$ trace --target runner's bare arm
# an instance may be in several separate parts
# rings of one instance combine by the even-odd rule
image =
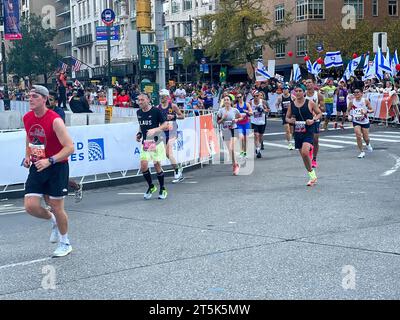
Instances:
[[[318,94],[319,110],[320,108],[321,112],[325,112],[326,111],[325,107],[325,103],[323,95],[320,93],[318,93]]]
[[[253,115],[253,111],[251,105],[248,103],[246,103],[248,112],[248,115],[251,116]]]
[[[374,111],[369,100],[366,100],[366,105],[368,109],[368,113],[374,113]]]
[[[286,115],[286,118],[285,119],[287,123],[292,123],[292,125],[295,121],[296,120],[292,119],[292,116],[291,105],[289,105]]]
[[[64,123],[61,118],[58,118],[54,120],[53,125],[53,129],[55,132],[60,143],[63,147],[63,148],[60,152],[53,156],[53,157],[56,161],[57,162],[64,159],[68,158],[74,151],[74,145],[72,140]]]
[[[315,116],[313,118],[314,121],[321,119],[322,115],[322,112],[317,104],[312,101],[309,102],[311,102],[310,107],[311,105],[313,112],[314,110]]]
[[[176,104],[172,104],[173,109],[175,112],[177,116],[176,118],[179,119],[184,119],[184,114],[179,108]]]
[[[28,136],[26,136],[26,152],[24,162],[24,167],[29,168],[30,162],[30,152]]]

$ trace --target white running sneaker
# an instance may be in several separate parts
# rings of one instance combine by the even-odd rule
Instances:
[[[83,197],[83,193],[82,188],[83,190],[83,186],[82,184],[78,184],[79,188],[78,189],[74,191],[75,201],[75,203],[79,203],[82,199]]]
[[[368,144],[367,146],[367,150],[370,152],[374,151],[373,150],[372,146],[370,145],[372,144]]]
[[[67,255],[72,252],[72,246],[69,244],[67,244],[60,242],[57,248],[54,252],[52,257],[63,257]]]
[[[181,169],[180,171],[179,169],[178,174],[174,173],[174,180],[172,180],[172,183],[177,183],[183,181],[184,179]]]
[[[365,156],[365,152],[364,151],[362,152],[358,155],[358,158],[364,158]]]
[[[57,225],[53,223],[52,229],[50,237],[50,240],[48,240],[52,243],[57,243],[59,240],[60,236],[59,231]]]

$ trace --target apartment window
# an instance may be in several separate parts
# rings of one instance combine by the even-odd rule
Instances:
[[[284,8],[284,4],[281,4],[275,7],[275,23],[279,23],[284,21],[285,13]]]
[[[324,19],[324,0],[308,0],[308,19]]]
[[[363,19],[364,15],[364,1],[362,0],[344,0],[344,5],[349,5],[354,7],[356,12],[356,18],[359,19]]]
[[[285,43],[278,43],[275,48],[275,57],[278,58],[284,58],[286,53],[286,47]]]
[[[96,6],[96,4],[97,0],[93,1],[93,8],[95,15],[96,13],[96,9],[97,11]]]
[[[169,32],[169,26],[165,26],[164,29],[164,39],[170,39]]]
[[[186,22],[183,24],[184,30],[184,37],[189,37],[191,34],[191,24],[190,22]]]
[[[172,38],[173,40],[176,36],[175,25],[172,25]]]
[[[388,3],[389,16],[397,16],[398,14],[398,0],[389,0]]]
[[[307,52],[307,45],[306,36],[304,35],[300,36],[297,36],[296,39],[296,55],[299,56],[305,56]]]
[[[373,0],[372,3],[372,15],[375,17],[379,16],[378,15],[378,0]]]
[[[183,0],[183,10],[191,10],[192,8],[192,1],[190,0]]]
[[[301,21],[306,19],[307,17],[307,0],[297,0],[296,5],[296,21]]]
[[[173,1],[172,4],[171,12],[174,13],[178,13],[179,11],[179,3],[177,1]]]
[[[90,0],[88,0],[87,3],[87,14],[89,18],[90,16]]]

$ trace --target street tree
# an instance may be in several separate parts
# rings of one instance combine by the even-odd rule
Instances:
[[[287,25],[291,23],[291,12],[286,12],[285,20],[279,24],[275,24],[268,18],[270,14],[265,12],[264,5],[262,0],[221,0],[219,10],[214,14],[207,15],[203,18],[204,22],[201,32],[205,49],[205,54],[221,62],[223,56],[229,63],[235,66],[242,65],[250,63],[254,69],[253,62],[261,56],[263,49],[267,47],[275,48],[278,43],[287,43],[287,38],[282,37],[281,32]]]
[[[387,32],[388,36],[388,45],[391,50],[398,48],[400,51],[400,38],[398,35],[400,28],[400,20],[396,19],[387,19],[382,23],[374,23],[370,21],[361,20],[357,21],[356,28],[352,29],[344,29],[340,21],[332,25],[320,25],[314,30],[309,38],[309,54],[313,61],[319,56],[315,49],[317,43],[323,43],[325,51],[341,51],[343,59],[351,59],[354,52],[360,55],[370,52],[372,55],[373,49],[373,32]]]
[[[48,78],[55,69],[59,58],[55,50],[52,48],[51,43],[57,35],[57,31],[54,29],[44,29],[42,25],[42,19],[36,15],[32,14],[29,17],[21,20],[21,26],[22,40],[18,40],[12,41],[12,45],[8,55],[8,62],[10,72],[15,74],[19,77],[27,77],[32,78],[39,75],[43,75],[45,83],[47,84]]]

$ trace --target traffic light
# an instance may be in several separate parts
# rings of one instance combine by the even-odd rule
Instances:
[[[137,31],[146,32],[152,31],[151,26],[151,0],[136,0],[136,4],[137,18],[136,22],[137,26]]]

